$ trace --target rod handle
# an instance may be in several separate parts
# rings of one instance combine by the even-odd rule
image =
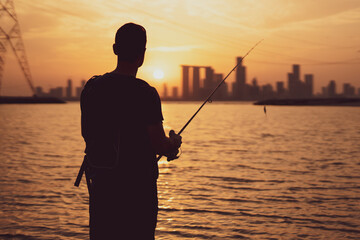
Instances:
[[[74,186],[79,187],[82,177],[85,171],[86,165],[86,161],[84,156],[84,159],[78,173],[77,177],[75,181]]]

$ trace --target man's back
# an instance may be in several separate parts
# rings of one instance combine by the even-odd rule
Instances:
[[[82,134],[86,142],[86,152],[92,165],[96,167],[105,168],[116,166],[119,171],[126,170],[123,174],[127,174],[131,169],[136,168],[139,172],[135,175],[141,175],[148,169],[157,170],[157,163],[155,157],[155,153],[151,148],[146,129],[147,125],[163,121],[161,109],[160,101],[156,90],[148,85],[145,81],[129,76],[120,75],[115,73],[106,73],[108,74],[91,79],[86,85],[81,97],[82,119]]]
[[[147,131],[147,126],[163,121],[161,110],[160,100],[156,90],[143,81],[134,77],[111,73],[90,79],[83,90],[81,98],[82,122],[82,134],[86,143],[86,152],[92,183],[90,198],[90,223],[92,227],[92,235],[104,236],[104,234],[116,235],[123,225],[120,236],[125,236],[124,231],[134,226],[141,226],[141,221],[136,220],[141,215],[144,220],[144,226],[156,221],[157,206],[156,183],[158,172],[156,157],[155,153],[151,146],[150,140]]]

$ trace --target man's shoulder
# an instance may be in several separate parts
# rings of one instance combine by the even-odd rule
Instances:
[[[102,75],[95,75],[90,78],[86,83],[84,87],[85,89],[90,87],[98,83],[100,79],[104,78],[104,77],[106,74]]]
[[[103,92],[110,94],[114,91],[118,92],[121,91],[125,91],[130,94],[133,94],[137,92],[140,96],[147,97],[151,97],[149,96],[155,97],[159,95],[156,89],[143,79],[132,77],[134,76],[129,76],[111,73],[106,73],[102,75],[96,75],[90,78],[87,82],[84,88],[83,92],[90,92],[94,94],[99,94]]]
[[[103,94],[104,90],[106,91],[105,88],[106,88],[103,83],[107,81],[102,81],[107,78],[106,74],[102,74],[104,75],[95,75],[90,78],[86,83],[81,93],[81,99],[80,97],[81,102],[85,100],[86,99],[91,99],[102,94]]]
[[[139,86],[149,90],[152,91],[156,90],[155,91],[157,90],[149,84],[149,83],[142,79],[138,78],[135,79],[135,80]]]
[[[96,75],[91,78],[88,80],[89,84],[95,83],[97,85],[112,85],[127,86],[131,86],[140,87],[146,89],[153,89],[153,88],[149,83],[142,79],[131,76],[123,75],[110,72],[109,72],[102,75]]]
[[[143,88],[145,92],[146,92],[148,96],[153,97],[159,98],[157,97],[159,96],[157,91],[155,87],[151,86],[150,84],[145,81],[141,79],[137,78],[136,80],[140,82],[137,84],[139,84],[141,88]]]
[[[117,76],[111,73],[104,73],[106,74],[92,76],[86,83],[84,87],[84,91],[92,89],[90,90],[97,92],[108,91],[115,88],[116,89],[118,84],[123,84],[127,82],[126,80],[126,76]]]

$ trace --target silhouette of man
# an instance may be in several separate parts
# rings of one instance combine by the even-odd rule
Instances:
[[[146,31],[142,26],[132,23],[127,23],[118,29],[113,47],[114,52],[118,59],[116,69],[103,75],[93,77],[87,82],[81,95],[82,129],[82,134],[86,143],[85,149],[87,166],[86,174],[89,179],[90,207],[90,239],[95,240],[124,239],[128,240],[133,239],[140,240],[153,239],[157,221],[158,204],[156,183],[158,176],[158,169],[156,154],[164,155],[174,159],[181,144],[181,136],[172,133],[170,138],[165,135],[162,123],[163,119],[160,99],[156,90],[143,80],[136,78],[138,68],[143,64],[146,47]]]

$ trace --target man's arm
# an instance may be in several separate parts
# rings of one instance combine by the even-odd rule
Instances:
[[[158,122],[160,123],[153,124],[148,126],[147,129],[150,139],[151,144],[156,153],[156,154],[168,156],[178,152],[178,148],[180,148],[182,142],[181,141],[181,136],[176,134],[171,137],[170,138],[166,136],[164,131],[162,122]]]

